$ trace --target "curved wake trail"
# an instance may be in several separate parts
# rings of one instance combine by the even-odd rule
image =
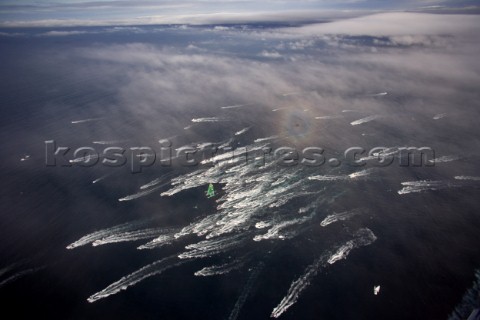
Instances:
[[[378,93],[368,94],[365,96],[369,97],[377,97],[384,96],[388,95],[388,92],[380,92],[382,93]]]
[[[109,228],[104,229],[88,234],[76,241],[72,243],[65,248],[72,249],[92,243],[98,240],[112,236],[116,234],[134,230],[146,226],[151,220],[142,220],[140,221],[129,222]]]
[[[300,295],[308,286],[312,280],[322,268],[326,267],[329,264],[333,264],[338,261],[346,258],[353,249],[369,245],[375,241],[376,237],[370,229],[367,228],[361,229],[356,232],[353,239],[337,249],[335,253],[328,252],[328,251],[323,254],[310,265],[306,269],[303,275],[292,283],[286,295],[282,300],[277,307],[274,308],[271,314],[271,317],[278,318],[294,304],[296,303]]]
[[[445,113],[442,113],[434,115],[433,119],[436,120],[442,119],[443,118],[447,116],[447,114]]]
[[[370,175],[373,171],[373,169],[367,169],[345,175],[320,175],[308,177],[309,180],[326,181],[332,181],[351,180],[366,177]]]
[[[338,119],[343,117],[340,115],[331,115],[329,116],[318,116],[314,118],[317,120],[325,120]]]
[[[169,229],[161,228],[152,228],[148,229],[145,229],[133,231],[124,232],[110,235],[99,240],[95,240],[92,244],[94,246],[98,246],[107,244],[125,242],[129,242],[147,239],[151,239],[157,237],[162,234],[166,233]]]
[[[282,300],[277,307],[274,308],[271,314],[271,317],[277,318],[281,316],[286,310],[296,303],[300,295],[305,288],[309,285],[311,280],[314,278],[321,268],[325,267],[327,261],[329,257],[329,252],[322,254],[322,256],[316,260],[309,266],[307,268],[302,276],[296,280],[292,282],[291,286],[286,295]]]
[[[256,143],[267,141],[274,140],[279,138],[279,136],[275,135],[273,136],[261,138],[258,138],[253,141]]]
[[[212,256],[222,252],[224,252],[237,247],[241,245],[249,238],[248,234],[239,234],[233,235],[227,237],[217,238],[210,240],[206,240],[193,244],[186,246],[187,252],[182,253],[177,256],[181,259],[203,258]]]
[[[234,259],[236,260],[219,265],[215,265],[208,267],[206,267],[194,273],[195,276],[211,276],[225,274],[230,272],[241,268],[246,262],[244,259]]]
[[[111,175],[112,174],[106,174],[92,181],[92,184],[95,184],[105,179]]]
[[[15,263],[11,265],[3,268],[1,269],[0,270],[0,277],[5,274],[14,269],[14,267],[18,264],[16,263]]]
[[[360,119],[356,120],[350,123],[353,126],[359,125],[365,123],[378,119],[382,117],[381,115],[373,115]]]
[[[35,272],[43,268],[30,268],[32,269],[28,269],[20,271],[16,273],[11,276],[0,282],[0,288],[6,285],[23,277],[27,275]],[[6,272],[5,270],[4,273],[5,273],[11,270],[9,268]]]
[[[339,213],[334,213],[333,215],[329,215],[319,224],[323,227],[338,221],[342,221],[347,220],[358,214],[362,213],[362,209],[354,209],[352,210]]]
[[[250,104],[244,104],[236,105],[224,106],[220,108],[222,109],[232,109],[239,108],[247,106],[253,105],[253,103],[248,103]]]
[[[244,128],[236,132],[235,133],[236,136],[242,135],[243,134],[250,130],[251,127],[247,127],[245,128]]]
[[[134,194],[126,196],[122,198],[120,198],[117,200],[121,202],[125,201],[129,201],[143,197],[153,193],[154,192],[165,186],[170,185],[170,182],[168,182],[164,184],[158,186],[158,185],[150,189],[145,189],[144,187],[144,190]]]
[[[122,143],[128,142],[130,140],[102,140],[100,141],[95,141],[91,142],[94,144],[105,145],[110,145]]]
[[[313,214],[295,219],[283,221],[270,227],[266,233],[262,235],[258,235],[253,238],[254,241],[258,241],[272,239],[285,239],[290,238],[296,235],[300,231],[297,229],[290,231],[283,231],[286,229],[303,224],[313,219],[315,212]],[[254,225],[259,229],[264,226],[270,226],[269,222],[261,222]]]
[[[253,271],[246,283],[228,319],[229,320],[236,320],[239,314],[249,295],[252,288],[260,273],[263,269],[264,268],[264,264],[262,261]]]
[[[450,162],[458,160],[462,159],[460,158],[462,157],[455,155],[448,155],[446,156],[441,156],[441,157],[430,160],[428,161],[431,163],[443,163]]]
[[[333,264],[338,261],[346,258],[353,249],[369,245],[374,242],[377,238],[376,237],[371,230],[367,228],[364,228],[357,231],[354,236],[355,238],[349,241],[344,245],[339,248],[327,261],[329,264]]]
[[[148,183],[141,186],[140,187],[141,190],[143,190],[153,187],[157,185],[162,181],[161,178],[156,178],[158,179],[155,179],[149,182]]]
[[[170,244],[176,239],[175,237],[176,233],[177,235],[178,229],[162,229],[164,230],[163,234],[160,235],[151,241],[145,244],[138,247],[137,249],[141,250],[148,249],[152,249],[160,247],[166,245]]]
[[[472,186],[472,184],[467,181],[480,181],[480,177],[456,176],[454,181],[449,181],[442,180],[438,181],[430,180],[410,181],[404,182],[401,183],[403,187],[402,189],[398,191],[398,194],[403,195],[403,194],[416,193],[426,191],[433,191],[450,188],[455,188]],[[464,181],[458,181],[462,179]]]
[[[447,182],[443,181],[437,181],[426,180],[422,181],[415,181],[403,182],[401,183],[403,187],[402,189],[398,191],[398,194],[403,195],[403,194],[416,193],[425,191],[442,189],[450,187],[450,186]]]
[[[171,256],[152,263],[128,275],[113,283],[106,288],[90,296],[87,301],[91,303],[115,294],[132,286],[147,278],[160,274],[165,271],[169,269],[180,265],[184,263],[183,261],[179,261],[176,256]]]
[[[454,179],[459,180],[467,180],[476,181],[480,181],[480,177],[474,176],[455,176]]]
[[[224,121],[229,121],[228,119],[217,117],[206,117],[202,118],[195,118],[191,120],[192,122],[197,123],[219,122]]]
[[[73,124],[77,124],[90,122],[102,120],[105,118],[88,118],[90,119],[75,120],[70,122]]]
[[[87,155],[87,156],[76,158],[68,161],[71,163],[75,163],[88,162],[92,160],[99,159],[101,158],[100,155]]]
[[[173,175],[173,173],[166,173],[160,177],[153,180],[141,186],[140,187],[141,190],[145,190],[150,188],[156,186],[164,180],[166,179],[170,179]]]

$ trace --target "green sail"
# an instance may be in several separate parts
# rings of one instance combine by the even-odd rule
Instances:
[[[210,198],[215,196],[215,192],[214,189],[213,184],[210,183],[208,187],[208,190],[206,192],[207,197]]]

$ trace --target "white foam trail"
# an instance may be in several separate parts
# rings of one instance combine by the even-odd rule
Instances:
[[[205,149],[206,148],[211,147],[215,145],[215,143],[211,142],[202,142],[204,143],[199,143],[195,145],[196,149],[201,150]]]
[[[97,159],[101,157],[100,156],[99,154],[95,155],[88,155],[84,157],[81,157],[70,160],[68,161],[71,163],[88,162],[93,159]]]
[[[287,109],[288,108],[283,107],[281,108],[272,109],[272,112],[275,112]]]
[[[112,145],[114,144],[127,142],[129,140],[111,140],[107,141],[107,140],[105,141],[95,141],[91,142],[94,144],[105,145]]]
[[[175,236],[178,232],[178,230],[176,229],[164,229],[161,235],[157,236],[156,238],[149,242],[145,244],[138,247],[137,249],[141,250],[148,249],[152,249],[160,247],[166,245],[170,244],[176,239]]]
[[[161,188],[170,184],[170,182],[167,182],[167,183],[142,191],[139,192],[131,195],[126,196],[122,198],[118,199],[118,201],[129,201],[140,198],[150,194],[160,189]]]
[[[400,191],[399,189],[398,194],[403,195],[403,194],[414,193],[431,190],[436,190],[448,187],[449,186],[446,182],[442,181],[434,181],[425,180],[421,181],[416,181],[404,182],[400,183],[404,186]]]
[[[234,140],[235,139],[231,138],[230,139],[218,142],[202,142],[190,143],[175,149],[178,153],[178,151],[183,149],[186,147],[193,148],[197,150],[204,150],[212,147],[217,145],[218,149],[222,149],[226,147],[229,147],[230,145]]]
[[[208,170],[202,169],[195,171],[186,175],[172,179],[171,182],[173,188],[163,192],[159,195],[163,196],[172,196],[177,193],[187,189],[198,187],[206,184],[207,185],[210,183],[217,183],[218,180],[209,179],[205,177],[205,172]]]
[[[316,202],[318,201],[315,201],[311,203],[304,207],[300,207],[298,211],[299,214],[303,214],[308,212],[313,209],[315,209],[318,203]]]
[[[316,259],[311,265],[307,267],[303,275],[292,283],[285,297],[281,301],[273,310],[270,317],[276,318],[280,317],[284,312],[294,304],[296,303],[299,297],[302,292],[310,283],[310,282],[316,275],[321,268],[325,267],[327,260],[329,256],[329,252],[323,254],[320,258]]]
[[[90,119],[75,120],[70,122],[73,124],[77,124],[89,122],[102,120],[105,118],[88,118]]]
[[[403,188],[397,192],[401,195],[405,194],[421,192],[426,191],[432,191],[450,188],[462,187],[469,186],[468,184],[455,181],[441,181],[424,180],[420,181],[416,181],[402,182]],[[475,177],[471,177],[457,176],[454,180],[476,180]],[[465,179],[467,178],[475,178],[473,179]]]
[[[309,180],[328,181],[352,180],[355,179],[365,177],[371,174],[374,171],[371,169],[366,169],[364,170],[363,170],[346,175],[321,175],[308,177]]]
[[[381,115],[372,115],[364,118],[362,118],[358,120],[356,120],[350,123],[353,126],[359,125],[365,123],[378,119],[382,117]]]
[[[346,258],[353,249],[369,245],[374,242],[377,238],[376,237],[371,230],[367,228],[364,228],[357,231],[354,235],[354,239],[350,240],[344,245],[339,248],[327,261],[329,264],[333,264],[338,261]]]
[[[335,115],[331,116],[321,116],[315,117],[315,119],[320,120],[324,120],[335,119],[342,118],[342,116],[338,115]]]
[[[206,267],[194,273],[195,276],[209,276],[220,275],[225,274],[238,269],[242,267],[245,263],[246,262],[240,259],[234,259],[236,260],[220,265],[215,265],[208,267]]]
[[[182,262],[178,260],[176,256],[171,256],[155,262],[154,262],[128,275],[123,277],[119,280],[113,283],[106,288],[90,296],[87,301],[91,303],[115,294],[132,286],[149,277],[160,274],[165,271],[169,269],[180,265]]]
[[[142,227],[148,224],[149,220],[143,220],[139,221],[129,222],[112,227],[93,232],[84,236],[78,240],[72,243],[65,248],[72,249],[92,243],[97,240],[104,238],[117,233],[125,232],[137,229]]]
[[[456,155],[448,155],[446,156],[441,156],[441,157],[430,160],[429,161],[429,162],[434,163],[442,163],[454,161],[459,160],[462,158]]]
[[[447,113],[442,113],[434,115],[433,119],[436,120],[442,119],[443,118],[447,116]]]
[[[350,252],[354,247],[354,243],[350,241],[348,242],[337,250],[334,254],[330,256],[327,262],[330,264],[333,264],[338,261],[346,258]]]
[[[296,232],[282,232],[283,230],[296,225],[302,224],[312,219],[314,215],[313,215],[298,218],[281,222],[272,226],[265,234],[261,235],[256,235],[253,239],[254,241],[258,241],[270,239],[284,239],[289,238],[296,235]]]
[[[223,153],[215,156],[211,158],[207,159],[201,161],[201,164],[214,163],[219,162],[220,165],[225,164],[234,164],[240,160],[245,159],[245,157],[249,152],[252,153],[261,150],[269,144],[264,144],[262,145],[249,148],[245,147],[238,148],[230,152]]]
[[[392,147],[390,148],[386,148],[381,151],[373,153],[372,155],[360,158],[359,161],[377,160],[377,161],[382,159],[383,158],[394,155],[398,154],[400,150],[396,147]]]
[[[42,268],[32,268],[30,269],[22,270],[15,274],[0,282],[0,288],[6,285],[23,277],[27,275],[35,272],[41,269]]]
[[[380,92],[382,93],[369,94],[365,96],[373,97],[384,96],[385,96],[389,93],[387,92]]]
[[[216,223],[221,219],[222,215],[217,213],[218,214],[213,214],[206,217],[197,222],[192,223],[184,228],[174,235],[174,238],[177,239],[187,235],[195,234],[198,236],[202,236],[206,234],[211,231],[215,226],[216,228]]]
[[[158,143],[160,143],[161,144],[170,142],[170,140],[178,137],[180,135],[174,135],[166,138],[160,139],[159,138]]]
[[[165,179],[170,178],[172,175],[172,173],[168,173],[164,175],[151,181],[146,184],[145,184],[141,186],[140,187],[141,190],[144,190],[157,185],[162,181]]]
[[[286,93],[280,94],[284,97],[292,95],[298,95],[302,93],[300,92],[288,92]]]
[[[354,235],[354,238],[341,247],[333,254],[327,251],[306,268],[305,272],[301,277],[294,281],[292,283],[286,295],[279,304],[273,310],[270,317],[278,318],[289,308],[295,303],[296,303],[300,295],[303,291],[309,285],[311,281],[321,269],[342,259],[346,258],[350,251],[356,248],[366,246],[374,242],[376,238],[372,231],[367,228],[358,230]]]
[[[454,179],[459,180],[465,180],[480,181],[480,177],[474,176],[455,176]]]
[[[264,266],[264,264],[260,263],[252,272],[243,289],[239,297],[236,302],[234,307],[228,319],[229,320],[236,320],[239,314],[241,309],[246,301],[254,284],[258,277]]]
[[[92,181],[92,184],[95,184],[103,180],[111,175],[112,174],[106,174]]]
[[[223,118],[217,117],[206,117],[202,118],[195,118],[191,120],[192,122],[196,123],[213,122],[228,121],[228,120]]]
[[[234,141],[234,139],[232,138],[229,139],[223,142],[217,144],[220,144],[218,145],[218,149],[223,149],[229,147],[230,147],[230,146]]]
[[[162,180],[161,178],[157,178],[146,184],[141,186],[140,187],[141,190],[147,189],[154,186],[158,185]]]
[[[177,256],[181,259],[200,258],[209,257],[228,250],[235,248],[244,243],[247,238],[246,234],[238,234],[221,238],[217,238],[209,240],[205,240],[197,243],[186,246],[187,251]]]
[[[236,132],[235,134],[236,136],[241,135],[245,133],[250,130],[251,127],[247,127],[241,130]]]
[[[339,221],[343,221],[351,218],[356,215],[360,214],[363,211],[360,209],[356,209],[352,210],[339,213],[334,213],[333,215],[329,215],[319,224],[324,227],[335,222]]]
[[[137,193],[123,197],[124,198],[120,198],[117,200],[121,202],[124,201],[130,201],[150,194],[161,188],[158,186],[147,190],[141,191]]]
[[[347,176],[335,175],[317,175],[319,176],[314,176],[308,177],[309,180],[328,181],[333,181],[344,180],[348,179]]]
[[[107,244],[125,242],[129,242],[147,239],[151,239],[157,237],[161,234],[166,232],[165,228],[151,228],[147,229],[130,231],[120,233],[112,234],[99,240],[95,240],[92,244],[94,246],[98,246]]]
[[[364,170],[363,170],[349,174],[347,178],[354,179],[367,176],[371,174],[374,171],[371,169],[366,169]]]
[[[13,269],[17,264],[15,263],[11,265],[3,268],[1,269],[0,270],[0,277],[5,274],[12,270],[13,270]]]
[[[253,105],[253,103],[248,103],[250,104],[246,104],[234,105],[221,107],[221,109],[230,109],[239,108],[247,106]]]
[[[268,227],[271,226],[272,223],[270,222],[265,222],[261,221],[263,222],[259,222],[255,224],[255,228],[259,229],[263,229]]]
[[[278,139],[279,137],[275,135],[273,136],[267,137],[255,139],[254,142],[255,143],[257,143],[271,140]]]

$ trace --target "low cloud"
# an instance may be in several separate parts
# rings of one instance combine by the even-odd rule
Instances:
[[[256,104],[256,110],[270,117],[268,134],[282,135],[289,125],[285,114],[299,113],[299,117],[310,123],[316,118],[342,119],[346,124],[367,116],[379,115],[373,123],[378,122],[389,128],[386,132],[401,132],[413,141],[420,135],[430,136],[428,126],[435,114],[452,113],[453,107],[457,116],[441,120],[469,123],[468,114],[479,100],[475,84],[480,82],[480,69],[476,61],[480,50],[473,27],[477,17],[435,16],[424,14],[386,14],[297,28],[274,29],[260,32],[249,30],[228,30],[228,37],[237,37],[239,43],[247,39],[260,49],[260,55],[246,56],[240,51],[218,53],[218,33],[209,33],[200,29],[191,31],[211,34],[212,38],[174,47],[163,46],[150,43],[137,43],[106,45],[76,49],[72,56],[82,58],[84,70],[99,72],[108,78],[121,80],[121,85],[116,84],[117,110],[143,122],[145,130],[157,132],[155,119],[161,117],[171,128],[164,133],[181,130],[191,125],[191,118],[223,116],[223,112],[243,109],[220,109],[224,105]],[[354,143],[363,139],[360,133],[339,135],[335,132],[322,132],[325,144]],[[232,128],[232,133],[252,125],[249,113],[239,113],[234,115],[239,127]],[[318,137],[311,136],[303,142],[314,142]],[[365,22],[362,30],[358,26],[358,19]],[[354,113],[342,113],[342,110],[354,110]],[[112,132],[119,125],[112,123]],[[299,51],[299,43],[305,48]],[[381,40],[389,45],[376,42]]]
[[[64,36],[79,35],[91,33],[93,32],[81,31],[47,31],[49,32],[41,33],[40,32],[39,36],[46,36],[53,37]]]

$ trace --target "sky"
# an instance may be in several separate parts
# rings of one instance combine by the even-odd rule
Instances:
[[[87,1],[75,0],[43,1],[26,0],[14,1],[9,0],[0,2],[0,27],[33,27],[107,25],[137,25],[171,23],[189,23],[196,24],[221,22],[263,21],[268,20],[282,21],[291,20],[307,20],[333,18],[339,15],[343,16],[382,11],[450,11],[459,9],[469,11],[478,10],[478,1],[470,0],[455,1],[451,0],[403,0],[399,1],[383,0],[343,0],[339,1],[327,0],[284,1],[278,0],[259,1],[241,0],[224,1],[214,0],[186,1],[162,1],[146,0],[136,1],[128,0],[124,1],[110,0]]]

